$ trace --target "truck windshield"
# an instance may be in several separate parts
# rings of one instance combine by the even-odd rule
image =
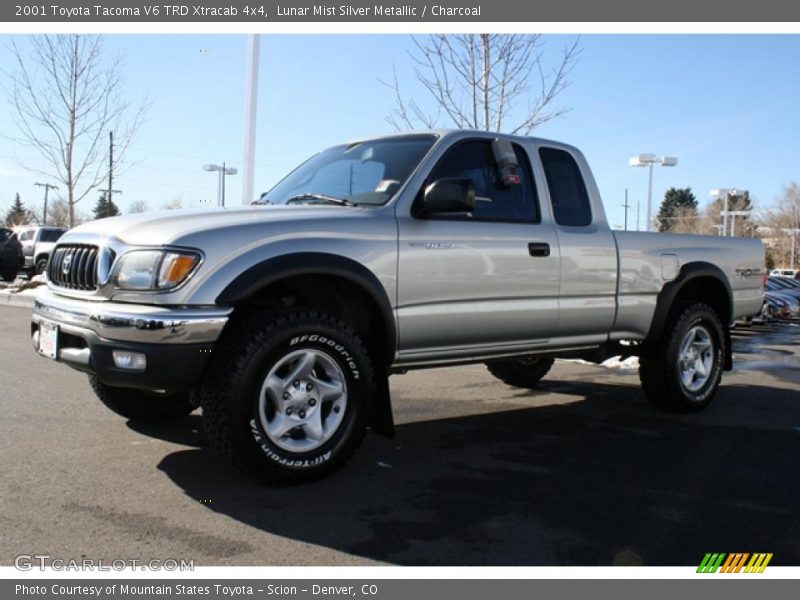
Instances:
[[[268,192],[263,194],[259,203],[277,204],[300,203],[351,205],[381,205],[386,203],[400,188],[435,142],[435,135],[420,135],[382,139],[332,147],[316,155],[297,168]]]

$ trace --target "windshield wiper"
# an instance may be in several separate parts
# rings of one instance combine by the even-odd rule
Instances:
[[[320,202],[350,207],[358,205],[348,200],[324,194],[312,193],[299,194],[288,199],[284,204],[298,203],[307,200],[315,200]]]

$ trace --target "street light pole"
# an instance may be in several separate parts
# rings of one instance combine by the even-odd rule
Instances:
[[[710,196],[723,200],[723,209],[721,213],[723,220],[721,232],[721,236],[728,236],[728,217],[732,215],[732,211],[729,210],[729,200],[732,198],[745,197],[747,193],[747,190],[739,190],[736,188],[718,188],[710,191]],[[734,235],[733,224],[730,234],[731,238]],[[735,222],[735,216],[733,222]]]
[[[247,59],[245,93],[245,117],[244,134],[245,142],[244,147],[242,205],[248,205],[254,201],[254,171],[256,136],[257,103],[260,38],[259,34],[252,34],[248,36],[247,49]]]
[[[222,166],[214,164],[207,164],[202,166],[203,170],[210,172],[219,172],[218,189],[218,206],[225,206],[225,175],[234,175],[238,172],[236,168],[228,168],[223,161]]]
[[[677,165],[678,159],[675,157],[670,157],[666,156],[658,157],[655,154],[649,153],[638,155],[629,159],[629,165],[637,167],[649,166],[648,181],[647,208],[647,216],[646,231],[652,231],[652,196],[653,174],[653,165],[656,164],[667,167],[672,167]]]

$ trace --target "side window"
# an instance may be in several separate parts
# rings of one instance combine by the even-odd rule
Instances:
[[[27,241],[31,239],[32,237],[32,233],[34,233],[30,230],[26,230],[28,231],[24,231],[20,234],[19,239],[21,241]]]
[[[54,242],[58,240],[62,236],[64,232],[62,230],[46,229],[41,229],[40,232],[39,241],[44,242]]]
[[[513,145],[519,165],[521,184],[513,187],[506,187],[500,181],[490,141],[470,141],[457,144],[447,152],[434,169],[429,178],[429,182],[446,177],[465,177],[471,179],[475,186],[477,200],[475,208],[467,217],[447,217],[487,221],[503,221],[537,223],[539,219],[538,199],[536,195],[531,168],[525,151],[517,145]]]
[[[589,226],[592,222],[592,214],[589,198],[583,178],[579,168],[572,155],[565,151],[553,148],[540,148],[540,156],[546,177],[556,223],[565,226]]]

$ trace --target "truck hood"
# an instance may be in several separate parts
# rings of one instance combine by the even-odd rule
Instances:
[[[65,234],[58,242],[76,242],[89,239],[99,242],[107,238],[115,238],[126,244],[153,246],[173,244],[180,244],[183,239],[190,238],[193,234],[220,229],[234,229],[238,227],[272,223],[282,223],[291,221],[339,219],[371,209],[354,207],[307,205],[285,206],[274,205],[230,208],[207,208],[153,212],[101,219],[78,226]]]

